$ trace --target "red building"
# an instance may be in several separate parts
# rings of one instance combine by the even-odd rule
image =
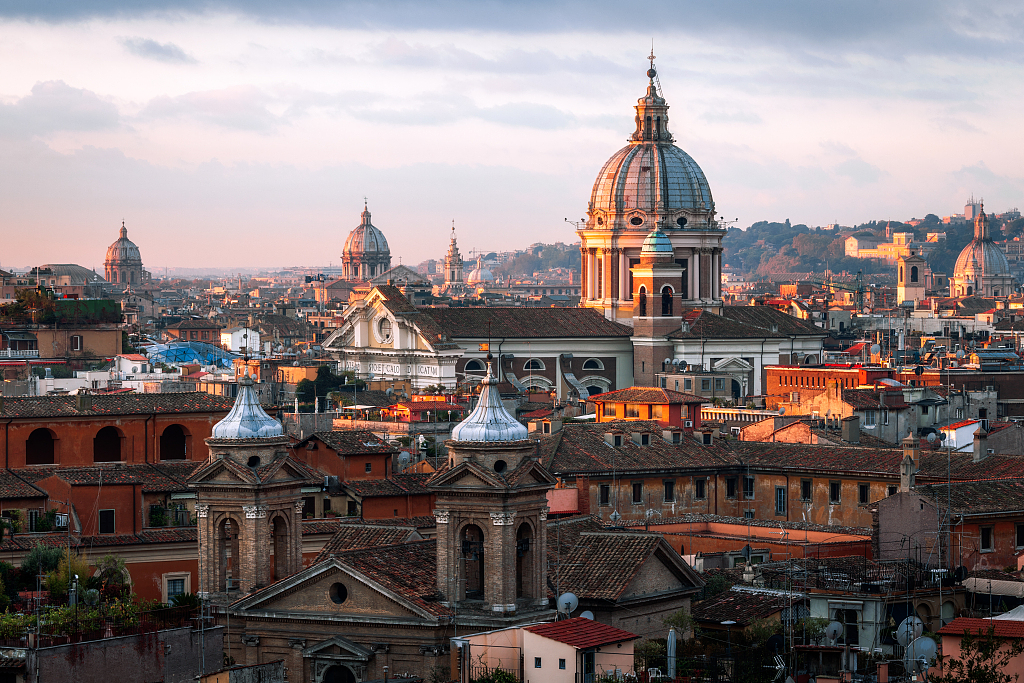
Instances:
[[[168,325],[165,331],[171,338],[184,341],[197,341],[206,342],[218,346],[220,345],[220,330],[224,327],[206,319],[186,319],[174,324]]]
[[[595,405],[597,422],[605,422],[627,420],[653,420],[666,427],[691,431],[700,427],[701,405],[711,401],[703,397],[667,389],[648,387],[632,387],[601,394],[587,400]]]

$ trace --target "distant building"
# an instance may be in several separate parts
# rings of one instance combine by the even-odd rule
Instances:
[[[364,207],[360,225],[350,232],[344,246],[342,257],[344,278],[348,280],[367,280],[391,269],[391,257],[387,240],[379,229],[372,225],[370,212]]]
[[[897,291],[897,303],[901,304],[905,301],[917,302],[926,298],[926,291],[931,272],[928,268],[927,261],[912,250],[909,256],[901,256],[897,261],[898,266]]]
[[[246,351],[251,355],[256,354],[260,352],[260,335],[258,330],[244,326],[220,331],[220,345],[227,350],[238,353]]]
[[[112,284],[133,285],[139,285],[150,280],[150,273],[144,270],[139,248],[127,237],[127,230],[123,222],[119,238],[108,248],[104,264],[106,280]]]
[[[1014,293],[1015,284],[1006,255],[993,242],[989,233],[989,220],[982,207],[975,219],[974,239],[962,251],[957,259],[950,287],[950,296],[961,297],[979,296],[986,297],[1010,296]]]

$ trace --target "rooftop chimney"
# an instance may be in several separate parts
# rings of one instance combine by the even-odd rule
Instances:
[[[920,442],[918,438],[914,436],[912,432],[908,432],[908,435],[901,441],[904,452],[904,459],[909,457],[914,465],[915,471],[920,468]]]
[[[84,393],[80,393],[75,396],[75,404],[76,410],[83,412],[92,410],[93,400],[92,394]]]
[[[851,416],[846,418],[843,418],[841,428],[841,439],[846,442],[858,444],[860,431],[859,428],[859,416]]]
[[[904,457],[901,463],[901,475],[900,492],[909,492],[915,485],[915,474],[916,468],[913,459],[908,453]]]
[[[987,431],[980,427],[974,434],[973,445],[973,462],[980,462],[988,457],[987,440]]]

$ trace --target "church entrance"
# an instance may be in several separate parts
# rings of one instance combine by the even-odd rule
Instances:
[[[328,668],[325,672],[322,679],[322,683],[356,683],[355,677],[349,668],[342,665],[335,665]]]
[[[484,539],[482,530],[475,525],[468,525],[462,531],[462,552],[464,568],[465,588],[465,598],[472,600],[484,600]]]

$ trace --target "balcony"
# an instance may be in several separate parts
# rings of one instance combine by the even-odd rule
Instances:
[[[0,349],[0,359],[7,358],[19,359],[34,358],[39,358],[39,350],[35,349],[29,350]]]

